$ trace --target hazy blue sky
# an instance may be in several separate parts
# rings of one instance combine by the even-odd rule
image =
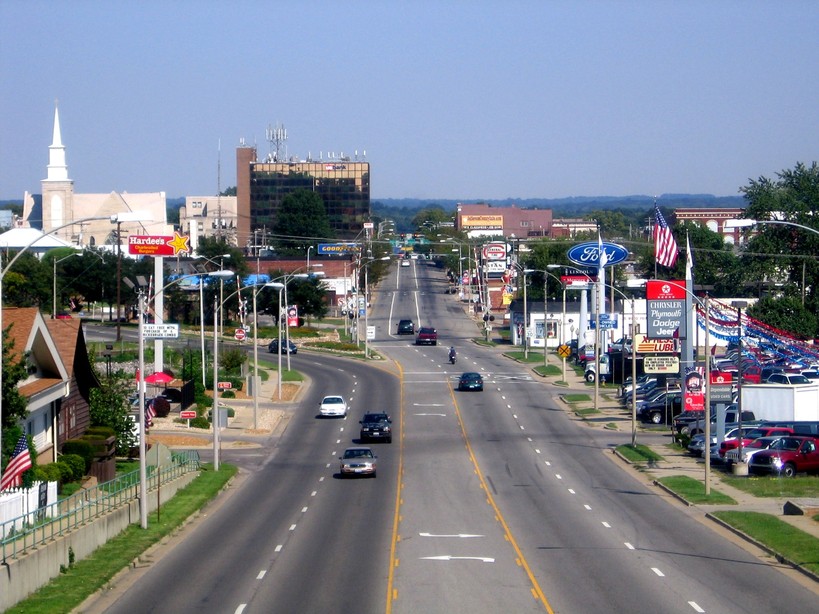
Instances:
[[[819,2],[811,1],[436,1],[164,1],[50,2],[3,0],[0,4],[0,198],[20,198],[26,189],[39,194],[51,140],[54,103],[58,98],[69,172],[78,192],[164,191],[171,197],[216,193],[218,146],[221,140],[221,187],[235,186],[235,148],[241,137],[266,154],[265,128],[280,121],[288,130],[288,155],[366,154],[372,166],[372,196],[477,199],[680,193],[734,194],[749,180],[817,159],[819,91]]]

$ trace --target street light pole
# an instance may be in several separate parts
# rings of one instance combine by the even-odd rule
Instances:
[[[283,312],[286,318],[286,314],[282,308],[282,291],[286,288],[286,284],[282,284],[278,289],[279,290],[278,301],[278,315],[277,330],[278,346],[277,369],[277,385],[278,399],[282,401],[282,362],[281,358],[282,354],[282,329],[281,325]]]
[[[523,328],[523,337],[524,359],[528,361],[528,326],[527,285],[526,274],[527,272],[524,268],[523,273],[523,287],[524,293],[523,299],[524,303],[523,308],[524,317]]]
[[[213,404],[212,415],[213,437],[213,462],[215,471],[219,471],[219,429],[220,427],[218,401],[219,397],[218,384],[218,324],[217,311],[220,307],[218,298],[214,298],[213,359]]]
[[[144,289],[140,287],[138,293],[138,342],[138,361],[139,377],[137,382],[138,392],[139,414],[138,418],[140,430],[139,451],[139,505],[140,525],[142,529],[148,529],[147,512],[147,479],[146,444],[147,432],[145,414],[145,373],[144,350],[144,320],[145,300]]]

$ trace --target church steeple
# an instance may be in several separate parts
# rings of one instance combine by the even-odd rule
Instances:
[[[46,181],[70,181],[66,162],[65,148],[62,143],[58,108],[55,103],[55,110],[53,132],[52,143],[49,149],[49,163],[47,169],[47,177]]]

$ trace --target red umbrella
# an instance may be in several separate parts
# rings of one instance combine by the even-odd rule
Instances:
[[[165,384],[176,378],[166,373],[162,372],[156,372],[144,378],[146,383],[155,384]]]

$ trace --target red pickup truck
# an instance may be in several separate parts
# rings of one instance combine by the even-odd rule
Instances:
[[[780,475],[786,477],[792,477],[801,472],[819,473],[819,439],[812,437],[788,436],[778,441],[772,448],[758,452],[752,456],[748,466],[750,473]]]
[[[756,427],[745,432],[742,442],[743,447],[747,446],[751,442],[760,437],[765,437],[779,435],[789,435],[793,434],[793,429],[785,427]],[[725,440],[720,444],[719,453],[720,457],[724,459],[727,451],[739,447],[739,439],[733,439],[731,440]]]

